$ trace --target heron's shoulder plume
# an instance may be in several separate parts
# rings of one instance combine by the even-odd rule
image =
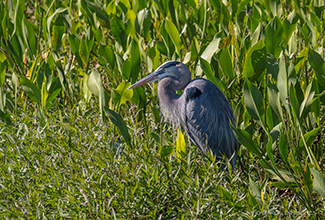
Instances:
[[[187,101],[193,99],[197,98],[198,97],[202,94],[202,91],[195,87],[191,87],[187,89],[186,93],[186,97]]]

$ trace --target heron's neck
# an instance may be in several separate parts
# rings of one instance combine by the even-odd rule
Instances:
[[[182,96],[178,95],[174,90],[170,88],[169,84],[163,82],[164,79],[158,83],[158,94],[160,105],[161,110],[166,118],[171,122],[176,125],[180,125],[181,121],[181,114],[180,114],[182,106],[181,103]]]

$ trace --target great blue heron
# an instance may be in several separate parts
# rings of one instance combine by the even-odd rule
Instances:
[[[130,86],[129,89],[159,80],[158,87],[158,96],[161,110],[166,118],[174,124],[181,124],[185,129],[192,142],[206,155],[209,146],[217,160],[223,161],[223,154],[229,159],[233,169],[237,160],[235,154],[238,148],[238,143],[231,128],[230,123],[234,123],[233,111],[231,106],[220,89],[209,80],[202,78],[198,78],[191,81],[191,72],[184,63],[173,61],[168,61],[161,65],[151,74]],[[175,92],[184,89],[183,93],[179,95]]]

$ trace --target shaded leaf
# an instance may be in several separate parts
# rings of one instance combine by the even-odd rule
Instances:
[[[243,145],[245,147],[252,153],[260,157],[262,157],[262,154],[256,144],[252,139],[251,135],[246,131],[244,130],[238,129],[234,128],[236,129],[233,129],[235,136],[239,143]]]
[[[119,130],[121,134],[126,142],[128,146],[131,146],[131,138],[129,132],[125,123],[123,119],[119,114],[114,111],[110,109],[106,106],[104,106],[104,110],[105,114],[110,120]]]
[[[41,93],[40,89],[38,89],[36,85],[29,80],[24,76],[20,76],[20,82],[23,87],[23,89],[30,98],[37,103],[40,104],[41,97]]]
[[[318,194],[324,198],[325,198],[325,178],[323,174],[316,170],[312,168],[310,168],[310,170],[313,176],[314,181],[313,182],[313,190],[318,193]]]
[[[263,98],[261,93],[257,87],[252,84],[249,80],[246,80],[245,84],[244,85],[244,102],[247,109],[251,117],[260,125],[265,129],[263,122],[261,118],[263,106]]]

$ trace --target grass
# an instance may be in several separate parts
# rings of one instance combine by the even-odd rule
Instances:
[[[159,144],[152,138],[148,138],[145,129],[143,135],[138,135],[133,139],[135,147],[131,148],[120,142],[115,127],[101,121],[101,117],[96,110],[90,110],[82,111],[80,107],[75,106],[70,109],[63,106],[57,106],[57,111],[51,112],[47,128],[42,128],[35,118],[33,105],[26,105],[25,109],[18,109],[17,120],[13,122],[16,126],[1,125],[1,144],[0,217],[5,218],[42,219],[74,218],[93,219],[97,218],[136,219],[221,219],[225,218],[258,219],[262,218],[275,219],[291,218],[304,219],[316,217],[315,213],[309,213],[302,209],[294,195],[269,186],[261,182],[264,178],[264,173],[255,165],[253,157],[249,163],[249,175],[260,185],[264,184],[265,190],[263,201],[256,200],[248,180],[247,172],[243,172],[239,165],[233,175],[229,176],[229,182],[224,177],[229,174],[218,172],[217,166],[211,161],[211,157],[203,157],[197,149],[189,144],[189,152],[182,160],[172,156],[163,157],[159,156]],[[172,139],[174,134],[170,130],[168,124],[164,123],[161,126],[163,136]],[[95,100],[92,107],[98,107]],[[323,215],[325,211],[319,210],[319,214]],[[130,115],[126,120],[133,120]]]

